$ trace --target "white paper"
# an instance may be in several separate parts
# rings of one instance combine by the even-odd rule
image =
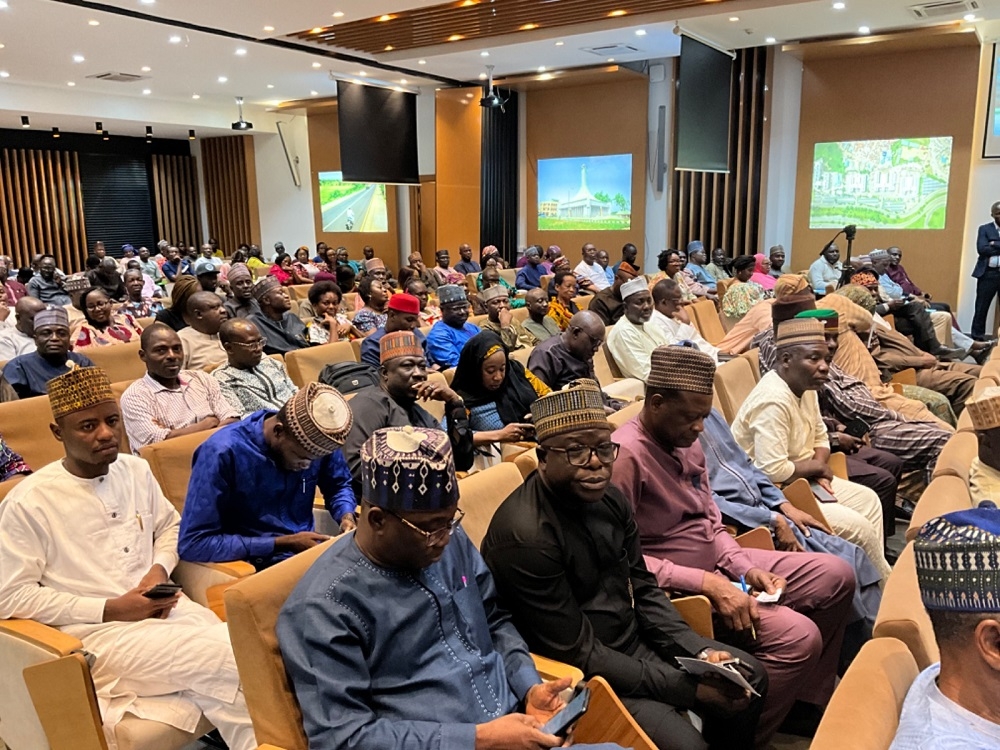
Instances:
[[[747,690],[751,695],[759,697],[761,696],[734,667],[715,664],[697,658],[677,657],[676,660],[683,671],[695,677],[710,675],[721,677]]]

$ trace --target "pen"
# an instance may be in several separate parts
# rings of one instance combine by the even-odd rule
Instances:
[[[741,575],[740,578],[740,584],[743,592],[749,596],[750,593],[745,581],[745,576]],[[752,638],[756,641],[756,634],[754,626],[751,621],[750,629]]]
[[[467,577],[463,575],[461,578],[462,578],[463,588],[466,587],[467,587]]]
[[[144,531],[144,527],[140,513],[136,513],[136,518],[140,527],[140,531]]]

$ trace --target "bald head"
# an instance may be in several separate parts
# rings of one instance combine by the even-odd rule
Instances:
[[[16,328],[23,333],[30,336],[33,332],[33,325],[35,314],[45,308],[45,303],[34,297],[28,296],[24,296],[15,304]]]
[[[603,344],[605,336],[605,324],[596,313],[585,310],[572,315],[566,330],[562,335],[562,343],[574,358],[583,361],[590,361]]]
[[[260,331],[255,324],[243,318],[233,318],[224,322],[220,328],[219,333],[220,339],[223,344],[230,343],[237,341],[242,341]]]

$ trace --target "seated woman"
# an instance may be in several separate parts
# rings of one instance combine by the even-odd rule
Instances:
[[[476,453],[475,470],[481,470],[501,462],[503,444],[534,440],[534,431],[530,415],[531,406],[538,397],[547,394],[551,389],[528,372],[521,363],[508,358],[508,353],[500,338],[493,332],[483,331],[469,340],[462,349],[451,387],[462,397],[468,410]]]
[[[771,266],[769,257],[759,253],[754,256],[755,264],[753,273],[750,280],[760,285],[769,296],[772,296],[776,279],[769,273]]]
[[[308,276],[304,279],[300,277],[295,268],[291,258],[287,253],[282,252],[276,255],[273,264],[267,274],[277,277],[282,286],[287,286],[312,283]]]
[[[692,291],[683,272],[684,264],[680,251],[674,249],[667,249],[658,254],[657,265],[659,272],[650,277],[649,286],[650,291],[660,281],[666,278],[672,279],[678,286],[681,292],[680,304],[685,305],[692,304],[698,300],[698,295]]]
[[[550,290],[550,301],[547,315],[555,321],[561,331],[566,331],[570,320],[575,313],[579,311],[573,300],[577,295],[577,279],[574,273],[570,271],[560,271],[554,276]]]
[[[295,260],[292,266],[292,270],[295,276],[300,279],[300,283],[309,283],[315,280],[317,275],[320,271],[319,267],[310,260],[309,248],[305,246],[300,246],[295,253]]]
[[[765,298],[765,292],[762,286],[755,281],[751,281],[757,261],[754,256],[739,256],[733,261],[732,266],[736,281],[728,288],[721,302],[723,314],[734,321],[738,320],[747,314],[752,307]]]
[[[71,334],[71,350],[79,351],[92,347],[121,344],[137,340],[143,331],[130,314],[122,312],[113,313],[113,303],[103,290],[95,286],[81,293],[76,303],[77,308],[83,312],[84,319],[77,322]]]
[[[324,344],[332,341],[362,338],[363,334],[359,332],[345,314],[341,312],[342,294],[338,286],[333,281],[316,281],[308,291],[308,301],[301,304],[299,310],[299,316],[305,322],[307,330],[307,339],[310,344]]]
[[[494,265],[499,269],[504,269],[509,267],[496,246],[488,245],[481,250],[480,266],[485,269],[488,261],[492,260]]]
[[[387,305],[390,294],[381,281],[373,276],[366,276],[358,287],[358,294],[363,303],[363,307],[356,313],[353,322],[356,329],[360,332],[362,336],[366,336],[378,328],[385,325],[387,317]]]

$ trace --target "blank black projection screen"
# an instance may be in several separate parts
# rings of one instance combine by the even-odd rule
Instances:
[[[416,112],[416,95],[382,88],[338,81],[338,114],[341,166],[344,181],[419,184],[417,155]]]
[[[679,60],[675,169],[724,172],[728,170],[730,102],[733,61],[729,56],[688,37],[683,35]]]

